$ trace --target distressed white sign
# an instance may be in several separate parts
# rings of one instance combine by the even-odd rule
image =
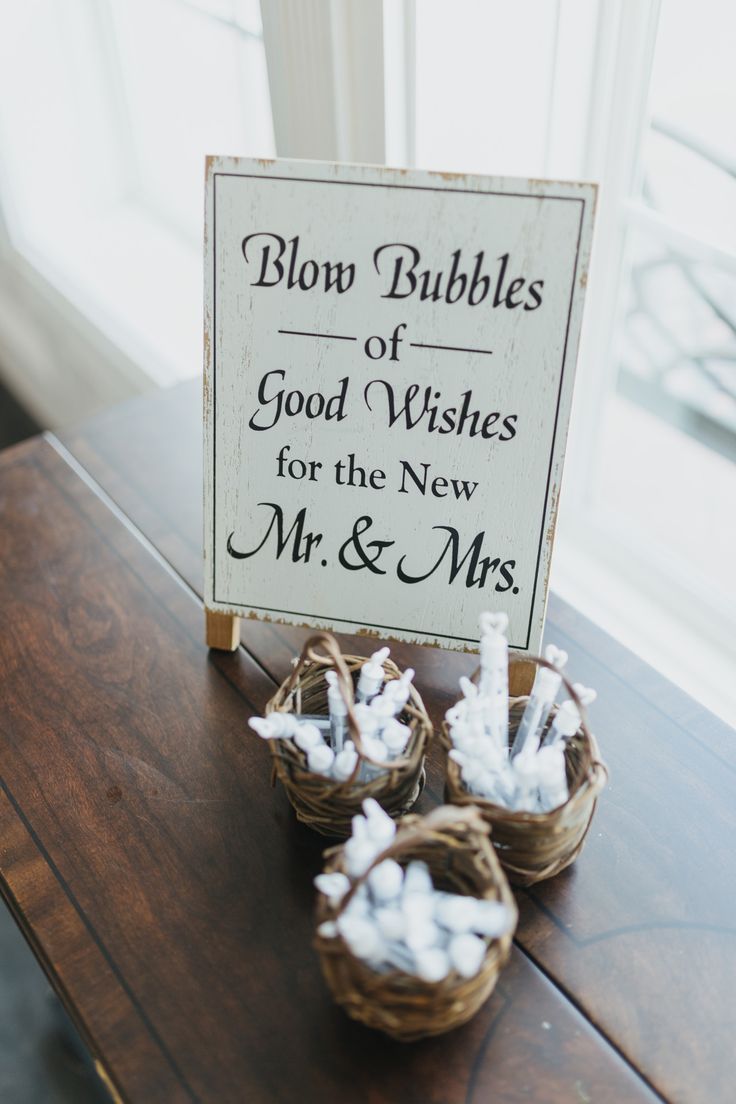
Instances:
[[[205,496],[206,606],[211,610],[465,649],[478,645],[478,614],[483,608],[508,612],[510,645],[522,651],[539,648],[590,247],[596,186],[315,163],[216,158],[208,161],[206,215]]]

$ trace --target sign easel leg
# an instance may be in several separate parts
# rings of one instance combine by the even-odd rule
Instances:
[[[236,615],[226,614],[205,609],[206,623],[206,643],[209,648],[228,651],[235,651],[240,645],[240,618]]]

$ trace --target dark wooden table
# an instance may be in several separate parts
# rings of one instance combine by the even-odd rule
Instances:
[[[736,1094],[735,733],[554,596],[546,636],[568,650],[575,677],[599,689],[594,726],[612,773],[584,852],[574,868],[519,897],[521,917],[513,957],[490,1001],[469,1025],[445,1037],[403,1047],[352,1023],[329,1001],[312,948],[312,877],[320,866],[321,841],[295,823],[282,792],[269,787],[269,756],[245,728],[282,678],[305,633],[275,625],[245,623],[243,647],[236,654],[208,653],[202,642],[199,396],[191,384],[111,410],[62,440],[37,438],[0,456],[0,765],[0,871],[5,899],[117,1096],[131,1102],[458,1104],[462,1102],[731,1102]],[[456,695],[457,676],[473,666],[467,656],[396,646],[398,661],[411,664],[436,722]],[[434,754],[423,808],[441,800],[442,758]]]

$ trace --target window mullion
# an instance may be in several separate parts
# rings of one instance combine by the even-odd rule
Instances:
[[[381,0],[338,0],[333,4],[323,0],[270,0],[261,7],[277,150],[280,156],[382,163],[384,159],[383,18]]]

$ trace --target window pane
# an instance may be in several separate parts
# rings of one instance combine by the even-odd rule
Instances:
[[[699,6],[696,21],[689,0],[669,0],[663,5],[651,94],[651,124],[643,152],[642,199],[655,217],[644,216],[627,230],[627,279],[623,294],[623,311],[615,348],[618,394],[608,401],[604,420],[600,474],[595,499],[617,515],[619,527],[664,564],[677,562],[683,579],[696,580],[714,603],[731,595],[733,550],[736,539],[736,224],[736,97],[731,46],[736,36],[736,8],[711,0]]]
[[[699,0],[697,10],[689,0],[664,0],[661,7],[650,106],[653,116],[671,122],[698,136],[704,142],[736,161],[736,128],[734,124],[734,44],[736,40],[736,7],[721,0]]]
[[[657,210],[688,233],[736,252],[736,157],[730,171],[725,167],[728,163],[723,147],[710,147],[703,142],[702,133],[668,125],[656,116],[646,142],[644,165],[645,169],[644,198],[648,205]],[[736,118],[732,127],[736,131]]]
[[[733,551],[736,540],[736,481],[732,462],[622,395],[614,395],[607,404],[602,430],[603,461],[598,486],[598,501],[604,503],[608,522],[628,543],[643,548],[652,559],[656,558],[659,576],[672,573],[684,579],[692,590],[733,601]],[[678,586],[672,585],[670,609],[679,614],[684,597]],[[626,563],[619,565],[625,577],[628,573]]]
[[[642,190],[645,203],[663,216],[663,223],[652,223],[648,232],[631,231],[628,241],[630,273],[626,310],[620,344],[619,389],[663,418],[728,456],[736,459],[736,218],[736,85],[733,79],[732,43],[736,38],[736,9],[717,0],[704,0],[694,21],[689,0],[671,0],[663,5],[651,94],[651,124],[644,149]]]
[[[208,153],[250,154],[265,157],[275,155],[263,41],[239,30],[236,26],[212,18],[183,0],[111,0],[115,42],[121,65],[122,81],[138,175],[143,194],[165,218],[172,219],[194,238],[201,239],[204,159]]]
[[[62,6],[47,0],[31,0],[3,8],[0,20],[0,120],[2,203],[12,231],[34,236],[40,242],[54,239],[70,216],[81,210],[94,214],[123,198],[128,182],[119,147],[117,121],[99,45],[98,26],[84,0],[70,0]]]
[[[626,313],[620,336],[619,359],[619,389],[647,409],[736,460],[736,263],[732,271],[690,256],[681,249],[671,247],[655,235],[633,232],[630,241],[631,270]]]
[[[273,155],[275,149],[258,0],[35,0],[3,6],[0,18],[0,197],[13,242],[38,271],[153,378],[163,383],[197,373],[201,365],[201,269],[205,154]]]
[[[416,5],[416,164],[420,167],[514,175],[543,175],[545,162],[549,105],[555,62],[556,5],[519,0],[514,4],[493,0],[421,0]]]

